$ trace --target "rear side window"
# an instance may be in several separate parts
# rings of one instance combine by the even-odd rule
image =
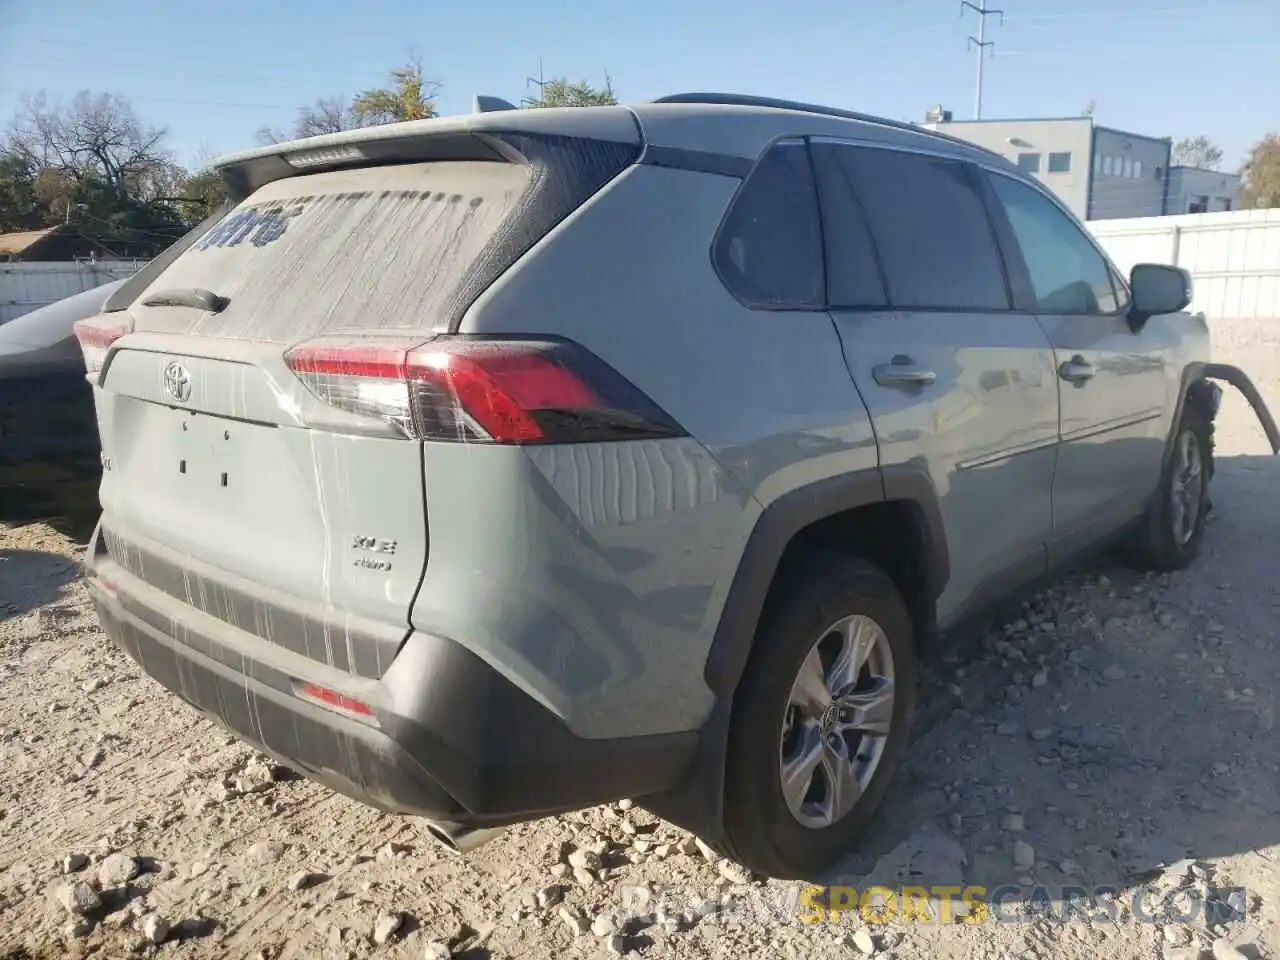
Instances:
[[[1026,267],[1035,301],[1029,308],[1046,314],[1109,314],[1118,310],[1118,300],[1112,281],[1112,273],[1105,259],[1069,217],[1039,191],[1006,176],[992,175],[990,181],[1012,229]]]
[[[1002,261],[988,214],[967,165],[958,161],[884,149],[843,146],[839,148],[841,161],[867,221],[884,274],[889,301],[897,309],[1008,310],[1009,302]]]
[[[801,140],[778,143],[760,159],[739,190],[719,232],[713,252],[714,263],[725,285],[746,305],[774,309],[821,309],[825,298],[822,237],[816,188],[806,146]]]

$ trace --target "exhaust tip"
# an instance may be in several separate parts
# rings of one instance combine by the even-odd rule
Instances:
[[[442,821],[426,820],[425,825],[428,834],[442,846],[453,854],[465,854],[494,839],[505,832],[506,828],[472,828]]]
[[[431,821],[426,822],[426,831],[438,844],[446,848],[451,852],[456,854],[461,852],[454,840],[449,831],[439,824]]]

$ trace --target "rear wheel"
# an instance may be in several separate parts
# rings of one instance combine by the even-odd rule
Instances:
[[[735,700],[727,759],[725,808],[726,852],[754,871],[774,877],[810,879],[846,855],[874,814],[905,751],[915,700],[916,669],[910,617],[892,581],[873,564],[841,554],[823,552],[775,586],[757,632],[753,652]]]
[[[1209,480],[1212,472],[1211,455],[1211,423],[1201,410],[1190,404],[1185,407],[1175,434],[1172,451],[1164,470],[1156,497],[1145,517],[1132,552],[1136,564],[1142,568],[1165,572],[1183,569],[1197,556],[1202,546],[1205,523],[1210,509]]]

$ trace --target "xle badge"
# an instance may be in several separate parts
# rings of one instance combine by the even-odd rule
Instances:
[[[385,558],[395,554],[397,544],[396,540],[388,540],[365,536],[357,535],[352,537],[351,545],[353,550],[359,553],[353,561],[354,566],[366,569],[385,572],[391,570],[392,566],[391,561]]]

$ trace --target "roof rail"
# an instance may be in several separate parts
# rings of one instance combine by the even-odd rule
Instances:
[[[654,99],[653,103],[698,104],[772,108],[852,120],[918,133],[923,136],[936,138],[996,156],[1000,154],[970,141],[911,123],[848,110],[783,99],[750,95],[707,92],[689,92],[668,95]]]

